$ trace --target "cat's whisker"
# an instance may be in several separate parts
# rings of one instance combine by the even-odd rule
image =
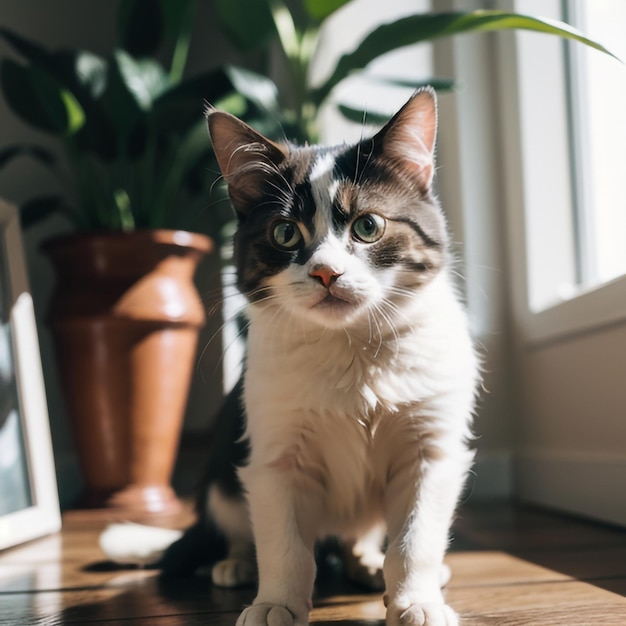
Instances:
[[[394,338],[395,352],[395,358],[398,358],[400,347],[400,339],[396,325],[389,315],[385,312],[382,306],[378,307],[380,315],[387,324]],[[398,313],[397,308],[394,304],[387,300],[384,303],[391,308],[392,311],[397,314]]]
[[[220,367],[223,367],[225,358],[227,354],[233,347],[237,342],[246,338],[250,323],[248,320],[246,324],[239,328],[238,332],[232,339],[229,344],[223,347],[220,357],[217,361],[215,365],[214,371],[214,375],[216,375]],[[207,383],[206,382],[203,378],[203,382]]]
[[[235,323],[239,315],[233,315],[232,317],[222,323],[213,333],[203,346],[197,358],[196,371],[200,372],[203,384],[207,382],[202,371],[201,367],[209,348],[217,337],[221,335],[226,327],[230,324]],[[222,348],[219,362],[223,360],[225,350]],[[237,333],[240,334],[241,330]]]
[[[205,311],[208,317],[212,317],[222,310],[225,303],[229,300],[243,298],[240,292],[225,292],[221,291],[218,295],[209,295],[202,298],[203,303],[205,303]],[[239,308],[239,312],[243,312],[245,309],[245,305],[243,305]],[[210,299],[211,304],[207,303]]]
[[[413,329],[415,324],[414,320],[406,316],[406,315],[398,305],[392,301],[386,298],[384,302],[389,308],[395,317],[401,320],[405,323],[406,328]],[[397,331],[396,326],[398,325],[390,320],[390,324],[393,324],[393,328]]]
[[[347,328],[344,327],[344,333],[346,336],[348,340],[348,346],[351,347],[352,347],[352,338]]]
[[[209,192],[210,196],[213,196],[215,189],[218,185],[225,183],[225,179],[221,172],[210,172],[213,174],[219,174],[213,181],[211,185],[210,184]],[[218,200],[222,202],[222,199]]]
[[[367,158],[360,175],[358,179],[356,180],[356,184],[361,184],[363,175],[367,172],[367,168],[372,158],[374,151],[374,144],[372,140],[370,150],[368,154]]]

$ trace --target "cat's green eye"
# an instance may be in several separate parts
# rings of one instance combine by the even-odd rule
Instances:
[[[352,234],[360,241],[366,243],[373,243],[381,238],[385,229],[385,221],[381,216],[374,214],[366,214],[357,218],[352,225]]]
[[[274,224],[271,233],[272,242],[281,249],[286,250],[294,250],[300,246],[303,239],[302,235],[296,223],[289,220],[283,220]]]

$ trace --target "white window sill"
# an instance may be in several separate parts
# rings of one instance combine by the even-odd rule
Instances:
[[[528,311],[523,322],[525,339],[532,345],[538,345],[562,339],[572,335],[577,335],[595,331],[618,324],[626,323],[626,275],[612,281],[584,291],[572,298],[535,313]]]

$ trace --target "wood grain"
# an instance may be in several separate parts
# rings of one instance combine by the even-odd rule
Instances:
[[[456,523],[454,548],[447,558],[454,575],[446,592],[449,603],[462,615],[462,626],[622,626],[626,625],[626,532],[534,510],[518,509],[510,505],[466,506]],[[162,581],[155,570],[117,568],[105,562],[96,542],[103,523],[74,516],[67,520],[61,533],[0,554],[0,626],[124,625],[129,626],[233,626],[241,607],[253,601],[254,589],[225,590],[212,587],[208,578],[197,577],[186,580]],[[337,569],[324,568],[317,587],[311,623],[320,626],[384,626],[385,610],[379,594],[369,594],[345,583]],[[188,522],[189,516],[179,519],[181,526]]]

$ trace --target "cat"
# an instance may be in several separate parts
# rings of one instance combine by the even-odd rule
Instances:
[[[316,567],[313,549],[318,539],[330,535],[342,538],[348,575],[373,588],[384,588],[387,626],[458,625],[458,616],[445,602],[441,588],[447,577],[443,561],[454,511],[474,456],[469,444],[480,367],[453,279],[445,218],[433,190],[437,110],[434,90],[419,90],[375,136],[351,146],[298,146],[270,141],[233,115],[212,109],[208,113],[209,133],[238,221],[234,250],[239,288],[247,298],[249,323],[245,380],[237,390],[244,398],[246,421],[231,419],[217,437],[222,454],[214,458],[199,506],[201,520],[165,552],[160,565],[170,574],[203,561],[201,545],[210,546],[214,583],[227,586],[249,583],[258,575],[258,593],[252,605],[244,609],[236,626],[304,626],[308,624]],[[233,457],[241,467],[235,473]]]

